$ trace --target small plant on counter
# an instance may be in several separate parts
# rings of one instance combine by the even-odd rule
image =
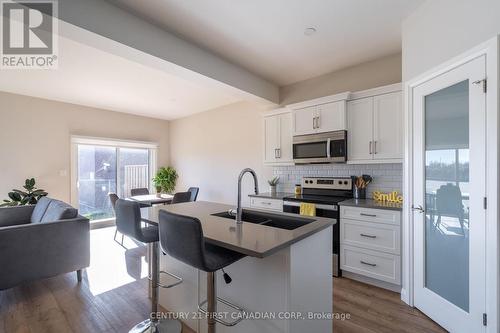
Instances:
[[[9,199],[4,199],[2,204],[0,204],[0,207],[11,206],[16,206],[36,204],[40,198],[48,194],[45,190],[36,188],[35,186],[36,182],[34,178],[25,180],[24,191],[22,190],[14,189],[10,192],[8,194]]]
[[[269,180],[268,179],[268,183],[270,186],[270,190],[271,194],[275,194],[276,192],[277,185],[279,182],[279,176],[276,176]]]
[[[157,192],[159,188],[162,192],[171,193],[175,190],[176,182],[178,175],[175,169],[169,166],[167,167],[161,167],[157,172],[154,178],[152,179]]]
[[[277,186],[277,185],[279,182],[280,177],[278,176],[273,177],[272,179],[268,180],[268,184],[271,186]]]

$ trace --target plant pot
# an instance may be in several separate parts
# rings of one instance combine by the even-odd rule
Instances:
[[[273,196],[274,195],[277,193],[277,186],[270,186],[270,192]]]
[[[356,199],[366,199],[366,188],[360,188],[354,187],[353,197]]]

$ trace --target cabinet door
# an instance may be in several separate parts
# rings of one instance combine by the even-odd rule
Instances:
[[[277,162],[288,162],[292,161],[292,113],[285,113],[280,115],[279,116],[279,137],[280,140],[278,149],[279,147]]]
[[[279,147],[279,115],[264,117],[264,143],[265,147],[264,152],[264,162],[269,163],[276,162],[277,158],[277,150]]]
[[[317,115],[317,110],[316,105],[312,107],[308,107],[302,109],[294,110],[293,115],[294,119],[293,130],[293,135],[302,135],[316,133],[315,122],[314,120]]]
[[[372,160],[372,154],[373,122],[373,97],[365,98],[347,102],[347,122],[348,128],[347,132],[348,140],[348,161],[355,161]]]
[[[346,129],[346,114],[345,101],[340,101],[319,105],[317,108],[318,118],[319,116],[317,132],[326,132]]]
[[[401,92],[392,93],[376,96],[374,98],[374,111],[373,115],[374,119],[374,133],[373,137],[374,143],[373,149],[374,159],[402,159],[403,151],[403,133],[402,110],[402,96]]]

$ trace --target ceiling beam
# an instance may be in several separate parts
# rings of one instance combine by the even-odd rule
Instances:
[[[127,46],[138,51],[135,55],[143,60],[147,58],[157,67],[169,67],[186,78],[199,80],[228,88],[243,95],[248,99],[254,99],[273,104],[279,104],[279,88],[275,85],[241,67],[237,66],[198,46],[180,38],[106,1],[100,0],[59,0],[58,19],[70,24],[60,24],[59,33],[76,40],[113,53],[122,53],[121,56],[126,56],[116,43],[106,43],[105,40],[110,40]],[[71,26],[78,27],[105,38],[92,38],[91,34],[80,31]]]

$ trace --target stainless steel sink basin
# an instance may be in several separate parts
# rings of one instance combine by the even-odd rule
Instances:
[[[314,219],[310,218],[298,217],[286,216],[278,214],[268,213],[266,212],[254,211],[243,209],[242,216],[242,221],[281,229],[292,230],[308,224],[315,221]],[[226,211],[224,212],[216,213],[211,215],[235,220],[235,216]]]

